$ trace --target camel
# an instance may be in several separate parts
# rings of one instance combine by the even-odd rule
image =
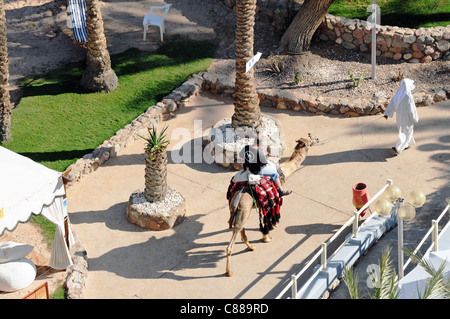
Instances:
[[[250,244],[245,233],[245,227],[251,211],[254,206],[253,198],[247,186],[239,192],[236,192],[230,202],[230,214],[229,225],[233,230],[232,236],[229,244],[226,250],[227,257],[226,266],[226,275],[230,277],[233,275],[230,266],[230,262],[233,246],[236,240],[237,234],[241,233],[241,239],[247,246],[250,251],[254,250],[255,246]],[[279,164],[280,175],[281,183],[284,183],[285,179],[297,170],[306,157],[310,146],[317,140],[309,135],[308,138],[301,138],[296,141],[296,145],[294,151],[288,160]],[[271,238],[268,234],[263,234],[262,241],[267,243],[270,242]]]

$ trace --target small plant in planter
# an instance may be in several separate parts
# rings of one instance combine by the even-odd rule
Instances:
[[[297,85],[303,81],[303,78],[300,71],[299,71],[295,73],[294,80],[295,84]]]
[[[393,76],[392,77],[391,79],[396,82],[402,81],[405,78],[403,73],[400,71],[399,70],[398,74],[397,74]]]
[[[354,75],[351,71],[348,71],[348,73],[352,82],[352,85],[349,85],[349,88],[357,88],[361,83],[364,79],[364,77],[362,74],[357,80]]]
[[[167,191],[167,155],[166,150],[170,141],[166,139],[165,133],[167,129],[167,125],[158,135],[156,128],[148,129],[149,135],[147,138],[140,136],[148,142],[145,148],[145,191],[144,189],[145,198],[150,202],[156,202],[165,198]]]

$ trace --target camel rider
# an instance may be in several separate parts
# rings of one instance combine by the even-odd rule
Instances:
[[[293,192],[290,190],[283,190],[277,170],[275,164],[267,159],[262,149],[259,148],[260,144],[260,140],[258,137],[255,144],[251,146],[247,145],[243,148],[239,154],[239,157],[244,159],[243,170],[237,174],[241,174],[248,169],[252,174],[259,175],[269,176],[272,180],[277,188],[280,196],[285,196],[290,194]]]

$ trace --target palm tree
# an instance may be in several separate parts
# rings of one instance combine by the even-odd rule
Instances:
[[[86,17],[87,45],[87,65],[81,81],[82,86],[89,90],[97,92],[103,91],[108,92],[112,92],[117,88],[118,82],[117,76],[111,67],[111,62],[109,53],[107,47],[106,38],[104,34],[103,22],[98,0],[87,0],[86,5],[87,16]]]
[[[0,142],[9,140],[10,136],[11,118],[12,104],[10,101],[10,96],[8,88],[9,70],[8,52],[7,43],[6,17],[5,14],[4,4],[3,0],[0,0]]]
[[[312,38],[315,32],[322,22],[329,7],[336,0],[305,0],[291,23],[283,35],[281,39],[279,47],[276,51],[281,52],[287,49],[289,54],[300,54],[309,50]]]
[[[152,130],[148,129],[149,135],[147,138],[142,137],[148,142],[145,148],[145,184],[144,197],[150,202],[154,202],[162,200],[165,198],[167,191],[167,162],[168,160],[166,150],[169,143],[164,134],[167,128],[166,127],[158,134],[154,126]]]
[[[370,299],[396,299],[399,294],[398,286],[396,282],[396,275],[395,270],[391,267],[390,252],[389,246],[383,253],[378,270],[379,268],[379,273],[375,273],[371,275],[372,282],[374,287],[374,294],[369,294]],[[423,299],[450,299],[450,283],[445,281],[444,272],[447,263],[443,263],[439,269],[434,269],[432,265],[420,256],[411,252],[407,249],[404,251],[410,256],[413,263],[421,265],[431,276],[427,281],[427,286],[422,295],[417,297]],[[350,269],[345,269],[343,273],[343,280],[348,289],[351,299],[361,299],[360,292],[359,293],[357,275]]]
[[[259,127],[261,115],[259,105],[259,101],[254,81],[254,72],[251,68],[246,74],[246,64],[253,56],[254,32],[255,16],[256,4],[257,0],[236,0],[236,19],[237,23],[236,32],[236,79],[235,86],[234,113],[232,117],[232,127],[235,129],[242,126],[254,128]]]

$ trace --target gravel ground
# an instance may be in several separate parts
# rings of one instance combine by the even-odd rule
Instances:
[[[255,67],[255,82],[258,88],[271,88],[284,89],[299,95],[306,94],[310,96],[325,98],[329,97],[371,99],[374,95],[390,99],[397,89],[400,82],[393,79],[400,74],[415,81],[415,93],[432,93],[437,88],[441,88],[450,84],[450,61],[436,61],[429,63],[416,63],[400,62],[377,56],[376,79],[372,80],[371,76],[372,70],[370,54],[357,52],[344,49],[338,46],[327,44],[323,42],[314,42],[310,51],[300,55],[272,55],[261,58]],[[233,74],[235,69],[233,59],[222,59],[214,62],[209,71],[218,73]],[[364,77],[358,87],[354,87],[348,72],[353,73],[355,78]],[[298,71],[303,80],[296,85],[294,78]]]

